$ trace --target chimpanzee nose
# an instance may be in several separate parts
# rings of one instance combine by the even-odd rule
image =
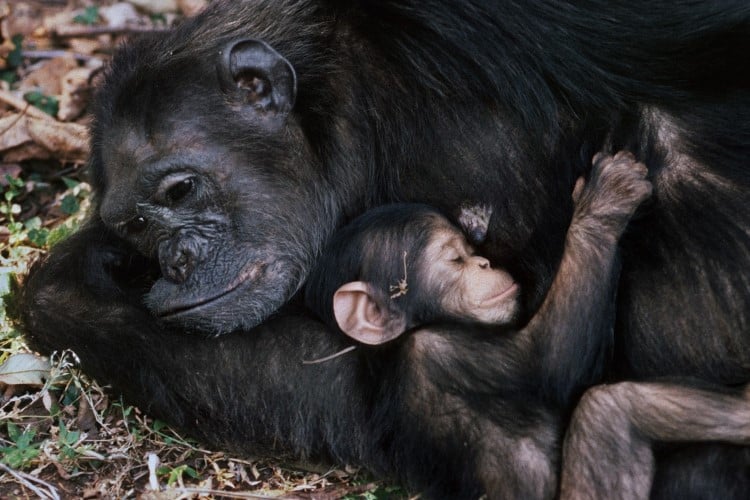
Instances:
[[[159,246],[159,262],[163,277],[167,280],[177,284],[184,283],[192,273],[195,267],[197,259],[197,253],[192,249],[190,245],[179,241],[177,242],[166,242]]]
[[[490,268],[490,264],[489,260],[483,257],[479,256],[472,256],[472,260],[482,269],[486,269]]]

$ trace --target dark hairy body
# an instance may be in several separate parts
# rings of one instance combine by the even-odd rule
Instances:
[[[714,387],[743,385],[750,377],[750,213],[750,73],[745,61],[750,45],[750,8],[745,1],[699,4],[635,2],[387,2],[306,1],[221,2],[172,33],[134,40],[116,55],[97,103],[91,167],[98,207],[87,227],[55,249],[27,280],[17,310],[33,345],[44,352],[72,346],[88,371],[122,391],[133,401],[215,444],[250,450],[277,442],[293,452],[356,462],[422,487],[434,477],[451,477],[442,464],[415,461],[421,452],[402,438],[422,425],[413,421],[398,429],[399,401],[377,404],[370,396],[399,388],[399,380],[376,382],[367,377],[367,359],[346,378],[340,364],[319,367],[319,377],[299,390],[302,369],[279,358],[314,359],[334,352],[342,341],[286,310],[335,227],[372,206],[398,200],[426,202],[456,216],[465,204],[491,207],[493,215],[481,251],[520,280],[527,316],[541,305],[560,262],[573,209],[569,190],[578,176],[588,172],[594,152],[627,149],[648,166],[655,193],[622,238],[623,268],[609,326],[574,344],[561,344],[544,363],[572,367],[546,384],[552,401],[563,401],[606,376],[610,380],[691,376]],[[656,448],[656,493],[696,479],[691,490],[711,495],[750,488],[744,469],[750,461],[749,449],[690,444],[685,448]],[[429,358],[460,380],[477,379],[492,364],[480,342],[452,339],[454,357]],[[402,367],[409,350],[384,350],[376,359]],[[482,390],[480,381],[463,389],[468,395]],[[185,332],[225,333],[216,339]],[[455,477],[459,490],[473,481]],[[353,396],[360,403],[341,406]]]

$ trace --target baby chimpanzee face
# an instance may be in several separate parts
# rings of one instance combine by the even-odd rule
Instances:
[[[493,269],[488,260],[475,254],[475,250],[467,241],[463,234],[446,220],[436,228],[420,260],[423,267],[420,274],[425,281],[424,289],[428,296],[439,298],[443,312],[453,318],[492,324],[505,324],[513,321],[519,309],[519,287],[508,272],[502,269]]]

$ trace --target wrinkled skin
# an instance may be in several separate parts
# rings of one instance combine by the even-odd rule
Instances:
[[[578,175],[588,174],[593,154],[628,149],[648,167],[655,194],[631,222],[622,240],[623,268],[618,290],[611,362],[585,342],[559,355],[597,359],[591,373],[606,373],[610,379],[689,375],[715,384],[736,385],[750,381],[750,167],[750,74],[745,60],[750,49],[750,6],[745,2],[710,3],[596,2],[341,2],[328,0],[214,2],[209,11],[175,31],[136,39],[117,52],[95,105],[91,168],[97,203],[90,224],[51,254],[28,280],[15,315],[24,321],[30,343],[42,351],[74,347],[90,372],[123,391],[135,401],[217,443],[233,442],[224,429],[194,429],[208,415],[229,429],[252,424],[239,416],[254,409],[221,394],[228,384],[248,385],[276,367],[278,351],[254,341],[252,329],[270,317],[275,325],[297,324],[272,315],[294,298],[335,227],[373,206],[396,200],[427,202],[458,218],[463,206],[485,206],[492,215],[481,250],[495,266],[507,269],[521,287],[522,323],[541,305],[562,256],[566,231],[574,213],[569,193]],[[738,470],[750,463],[746,447],[734,453],[694,446],[669,473],[672,484]],[[185,333],[236,334],[216,344]],[[284,330],[286,351],[305,341]],[[226,364],[242,348],[259,356]],[[194,355],[212,366],[191,375]],[[282,388],[298,385],[294,375],[278,374]],[[715,493],[710,477],[695,490]],[[175,374],[163,373],[165,352]],[[195,397],[203,409],[185,408]],[[369,393],[370,385],[352,386]]]

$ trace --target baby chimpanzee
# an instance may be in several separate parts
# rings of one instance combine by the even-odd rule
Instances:
[[[477,255],[460,230],[433,208],[418,204],[393,204],[374,209],[360,217],[342,230],[328,251],[321,268],[328,271],[317,276],[317,293],[308,293],[308,303],[332,328],[338,326],[344,333],[365,344],[380,344],[392,340],[413,327],[439,322],[473,322],[496,325],[511,325],[518,312],[518,286],[506,270],[492,268],[486,258]]]
[[[423,204],[401,203],[378,207],[364,214],[339,231],[308,284],[307,303],[328,325],[365,344],[376,345],[385,343],[416,327],[439,323],[472,323],[511,329],[520,314],[519,287],[507,270],[492,267],[487,259],[478,254],[465,235],[469,231],[473,240],[482,239],[490,220],[472,218],[470,229],[462,219],[463,232],[437,210]],[[601,245],[602,236],[613,258],[619,237],[634,210],[650,194],[650,184],[644,178],[646,170],[628,153],[622,152],[603,161],[616,173],[595,171],[595,175],[612,179],[612,185],[595,186],[584,191],[584,180],[580,178],[572,195],[578,207],[570,232],[584,239],[578,243],[590,248]],[[561,298],[550,292],[542,309],[549,309],[553,302],[567,302],[570,294],[585,294],[592,289],[559,290],[566,276],[560,276],[552,289],[565,293]],[[565,329],[565,322],[545,325],[551,329]],[[578,274],[587,272],[586,262],[579,262]],[[585,241],[588,230],[599,234],[592,234],[591,242]],[[611,193],[600,192],[609,188],[622,189]],[[568,245],[567,252],[576,252],[575,245]],[[579,255],[571,255],[572,260],[579,261]],[[587,200],[578,200],[584,192]]]
[[[647,168],[625,152],[596,158],[589,180],[578,180],[573,191],[575,208],[558,271],[542,305],[523,326],[515,324],[519,306],[519,289],[507,271],[492,268],[487,260],[476,255],[462,233],[437,211],[421,205],[401,204],[374,209],[340,230],[307,283],[306,303],[331,327],[365,344],[379,344],[391,354],[381,357],[378,350],[359,352],[372,363],[366,370],[384,379],[398,373],[397,394],[389,394],[399,422],[389,422],[390,428],[398,428],[401,421],[409,422],[409,431],[431,445],[429,451],[417,448],[399,451],[409,460],[434,463],[434,454],[452,462],[446,465],[459,476],[470,473],[492,497],[525,498],[550,498],[556,493],[561,441],[570,411],[585,388],[601,380],[605,359],[611,348],[616,285],[619,270],[618,241],[639,204],[650,195],[651,185],[646,179]]]
[[[353,232],[353,238],[347,238],[349,245],[356,244],[356,250],[350,247],[343,253],[360,257],[347,262],[348,266],[339,268],[338,278],[344,278],[345,283],[336,283],[335,293],[322,295],[332,297],[331,311],[339,328],[347,335],[365,344],[380,344],[393,339],[411,328],[439,322],[472,322],[496,325],[511,325],[519,310],[519,288],[507,271],[491,267],[487,259],[478,255],[460,230],[434,209],[420,204],[393,204],[375,209],[356,220],[348,230]]]
[[[561,491],[557,489],[563,433],[573,406],[585,388],[600,381],[612,343],[613,308],[618,269],[617,244],[637,206],[652,192],[643,166],[631,154],[623,152],[611,157],[597,156],[589,181],[578,180],[573,192],[575,209],[560,267],[543,303],[525,325],[518,325],[519,289],[510,274],[477,255],[461,231],[436,210],[420,204],[394,204],[373,209],[339,231],[307,284],[306,303],[331,327],[362,343],[393,350],[385,367],[377,363],[378,350],[359,352],[370,364],[367,373],[385,379],[398,372],[398,391],[390,394],[399,419],[434,447],[426,451],[416,448],[403,452],[417,462],[420,453],[439,453],[443,460],[452,457],[452,471],[470,471],[490,497],[533,498],[600,496],[605,488],[609,493],[647,495],[654,474],[652,443],[677,440],[747,442],[750,431],[744,424],[728,425],[727,414],[742,423],[750,413],[747,397],[705,391],[675,382],[666,383],[624,383],[597,387],[576,411],[565,451]],[[674,409],[673,400],[690,405],[692,416]],[[473,221],[472,239],[482,239],[481,229]],[[615,467],[608,467],[602,455],[619,459]],[[424,456],[425,464],[435,457]]]

